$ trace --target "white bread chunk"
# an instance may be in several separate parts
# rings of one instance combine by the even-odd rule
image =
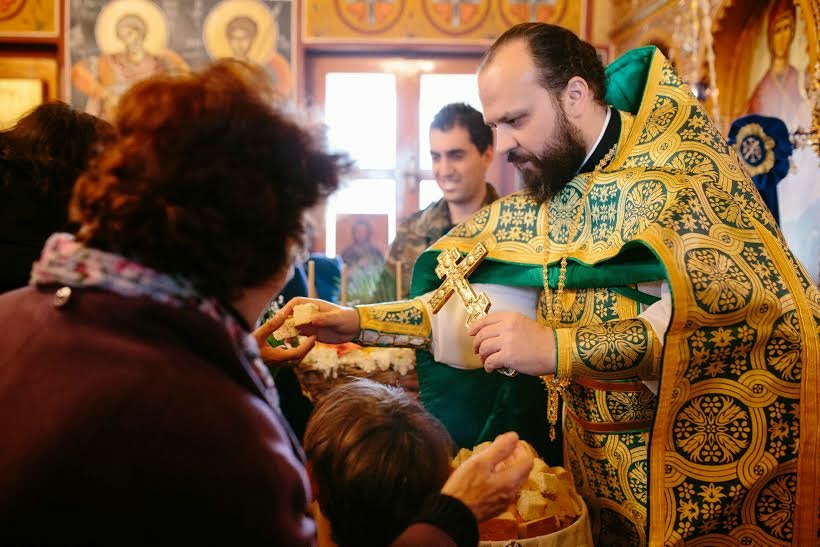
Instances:
[[[568,487],[558,479],[558,484],[559,488],[555,498],[554,504],[558,507],[556,511],[559,515],[566,517],[574,517],[580,514],[581,510],[579,505],[573,498]]]
[[[531,470],[530,474],[539,473],[549,472],[549,468],[544,461],[540,458],[535,458],[533,461],[533,466]]]
[[[549,471],[570,486],[574,486],[572,477],[570,473],[564,468],[560,466],[553,466]]]
[[[292,320],[293,318],[293,326],[298,326],[310,323],[313,315],[319,311],[319,307],[312,303],[307,303],[294,306]]]
[[[545,472],[537,472],[533,469],[530,473],[524,487],[525,490],[530,490],[538,492],[545,496],[553,496],[557,495],[561,486],[560,480],[555,475]]]
[[[539,492],[524,490],[521,493],[516,503],[516,508],[524,521],[529,521],[539,519],[543,517],[545,512],[547,501]]]
[[[555,475],[547,473],[542,474],[543,481],[541,493],[546,496],[552,496],[559,495],[566,487],[561,482],[559,478]]]
[[[293,318],[288,318],[281,326],[272,333],[275,339],[280,340],[284,340],[292,338],[299,335],[299,331],[294,324]]]

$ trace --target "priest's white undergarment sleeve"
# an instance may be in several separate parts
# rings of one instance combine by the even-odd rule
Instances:
[[[467,335],[466,321],[467,317],[466,309],[456,294],[452,295],[437,314],[433,314],[429,304],[432,292],[420,297],[426,308],[432,324],[432,352],[436,360],[449,366],[461,369],[471,369],[484,368],[479,357],[473,353],[473,337]],[[493,284],[472,283],[471,285],[476,293],[485,292],[493,305],[489,312],[516,311],[535,321],[537,302],[540,290],[534,287],[516,287]]]

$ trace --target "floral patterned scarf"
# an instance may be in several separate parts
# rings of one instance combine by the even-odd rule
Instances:
[[[90,248],[78,242],[70,234],[58,233],[52,235],[45,244],[40,259],[33,264],[30,285],[39,285],[59,283],[72,287],[102,289],[127,297],[147,297],[166,305],[178,308],[194,308],[223,325],[241,362],[256,373],[270,402],[278,407],[278,399],[271,374],[261,359],[257,343],[253,336],[245,330],[238,320],[215,299],[202,297],[190,282],[181,277],[164,274],[119,255]]]

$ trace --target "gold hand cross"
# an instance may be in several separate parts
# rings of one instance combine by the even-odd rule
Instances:
[[[441,309],[452,294],[456,292],[469,313],[466,323],[468,328],[474,322],[487,314],[491,304],[488,297],[483,293],[477,295],[466,279],[476,268],[487,254],[487,249],[482,243],[478,243],[464,259],[456,249],[447,249],[441,252],[438,257],[438,264],[435,270],[438,277],[445,280],[429,301],[434,314]]]
[[[469,328],[475,321],[487,315],[491,302],[484,292],[477,295],[467,280],[468,276],[475,270],[488,253],[486,246],[482,243],[478,243],[462,260],[461,254],[455,249],[447,249],[441,252],[437,258],[438,264],[435,269],[437,276],[444,280],[442,284],[434,293],[429,302],[434,314],[439,311],[455,291],[467,310],[466,326]],[[510,377],[515,376],[517,371],[507,368],[500,368],[499,372]]]

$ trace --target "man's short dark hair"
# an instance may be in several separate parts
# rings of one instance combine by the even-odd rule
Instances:
[[[333,539],[339,547],[366,545],[387,545],[408,526],[421,507],[425,498],[439,491],[449,476],[452,442],[444,426],[400,389],[361,379],[332,389],[320,400],[307,426],[304,442],[309,467],[317,488],[320,509],[330,522]]]
[[[467,104],[463,103],[451,103],[442,108],[436,115],[431,123],[430,130],[435,129],[445,132],[450,130],[457,125],[462,127],[469,132],[471,142],[475,145],[479,152],[483,154],[489,147],[493,145],[493,134],[491,129],[485,123],[482,114],[474,108]]]
[[[490,63],[498,50],[503,46],[520,39],[526,43],[534,63],[539,73],[540,85],[556,96],[563,91],[571,78],[578,76],[584,79],[593,93],[596,103],[606,106],[606,78],[604,66],[592,45],[582,40],[572,32],[559,26],[542,23],[522,23],[507,30],[494,42],[486,53],[481,63],[482,68]]]

